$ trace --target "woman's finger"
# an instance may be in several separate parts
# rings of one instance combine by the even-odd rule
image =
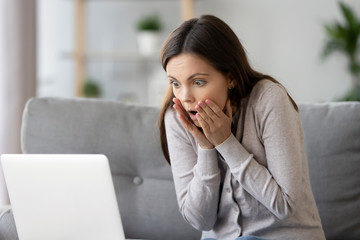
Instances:
[[[182,124],[185,128],[198,142],[202,148],[212,149],[213,147],[213,146],[206,137],[193,123],[189,118],[181,114],[179,114],[179,118]],[[179,108],[179,106],[176,106],[176,108]]]
[[[183,125],[190,133],[194,133],[195,130],[193,126],[195,126],[191,123],[190,123],[188,119],[182,115],[179,115],[179,117]]]
[[[189,116],[187,112],[183,107],[179,99],[175,98],[173,100],[174,104],[173,107],[176,111],[181,122],[184,127],[198,142],[201,147],[209,149],[213,148],[213,144],[208,140],[204,133],[199,130],[197,126],[193,123]],[[203,123],[202,123],[205,128],[207,126]]]
[[[211,124],[214,120],[213,121],[214,116],[213,112],[212,115],[210,112],[210,114],[206,110],[205,103],[200,103],[194,108],[197,110],[197,114],[195,115],[199,115],[197,116],[201,117],[201,120],[208,123],[209,124]]]
[[[181,115],[187,116],[187,113],[183,107],[180,101],[178,100],[180,99],[174,98],[173,99],[174,105],[173,107],[177,110],[178,114],[183,114]]]
[[[201,101],[200,101],[198,105],[197,104],[196,109],[201,116],[206,122],[210,123],[215,121],[219,118],[214,112],[205,102]]]
[[[186,127],[188,127],[184,125],[186,124],[187,125],[191,124],[190,123],[190,121],[187,115],[185,115],[185,114],[182,110],[180,106],[176,104],[175,103],[173,107],[176,111],[178,116],[182,121],[184,126]]]
[[[196,116],[197,119],[199,124],[200,124],[200,126],[203,130],[206,136],[206,132],[209,130],[210,126],[208,122],[207,121],[209,120],[205,120],[200,113],[197,113]]]
[[[178,99],[174,98],[173,100],[175,104],[173,106],[177,113],[184,127],[192,134],[198,134],[197,131],[199,131],[192,121],[189,117],[187,113],[182,106],[180,101]]]
[[[205,101],[207,108],[208,109],[212,111],[217,117],[222,117],[224,113],[222,109],[220,109],[220,107],[212,101],[210,99],[206,99]]]

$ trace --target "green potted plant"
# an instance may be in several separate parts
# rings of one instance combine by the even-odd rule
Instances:
[[[324,26],[327,36],[327,40],[323,50],[322,57],[327,58],[330,54],[335,52],[339,52],[345,55],[348,61],[348,69],[351,75],[352,79],[352,87],[349,91],[341,100],[350,101],[360,101],[360,71],[359,50],[360,23],[360,19],[358,18],[353,10],[343,2],[339,2],[339,6],[342,14],[345,19],[345,23],[338,22],[334,22],[330,24],[325,24]]]
[[[100,84],[90,79],[88,79],[84,82],[83,89],[83,93],[84,97],[91,98],[97,98],[101,96],[101,89]]]
[[[159,50],[159,38],[160,32],[162,28],[162,23],[160,18],[158,14],[152,14],[144,16],[138,20],[137,25],[137,33],[138,49],[140,54],[146,56],[148,56],[158,52]]]

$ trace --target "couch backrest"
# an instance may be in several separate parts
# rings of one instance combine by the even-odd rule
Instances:
[[[360,239],[360,102],[338,102],[336,103],[308,104],[300,104],[299,109],[302,122],[305,140],[305,144],[308,157],[312,189],[316,200],[325,233],[327,239]]]
[[[159,112],[158,108],[125,105],[116,101],[80,99],[36,98],[29,101],[24,112],[22,132],[22,148],[24,153],[100,153],[108,155],[126,236],[130,238],[170,239],[199,239],[200,235],[184,222],[178,210],[170,168],[161,153],[156,123]],[[309,164],[311,183],[327,239],[360,239],[360,103],[326,103],[322,104],[298,104],[304,132],[305,143]]]
[[[150,239],[200,239],[200,233],[191,228],[183,219],[179,212],[170,167],[161,153],[156,123],[159,112],[158,108],[130,106],[115,101],[83,99],[33,98],[27,104],[23,115],[22,138],[22,153],[46,153],[105,154],[109,159],[112,174],[121,216],[127,238]]]

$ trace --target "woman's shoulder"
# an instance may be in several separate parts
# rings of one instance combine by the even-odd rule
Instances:
[[[258,81],[255,85],[252,90],[251,95],[256,95],[259,97],[261,97],[268,92],[277,91],[285,92],[286,94],[286,90],[283,85],[277,82],[267,79],[263,79],[263,80]]]
[[[256,83],[251,92],[249,97],[249,101],[252,105],[263,104],[269,104],[280,101],[289,100],[289,97],[287,91],[283,85],[277,82],[267,79],[263,79]]]

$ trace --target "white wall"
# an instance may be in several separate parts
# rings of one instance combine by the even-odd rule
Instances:
[[[271,75],[283,83],[298,102],[317,102],[332,101],[343,95],[350,85],[350,76],[346,70],[346,59],[340,55],[334,55],[325,61],[321,61],[320,54],[324,43],[325,35],[323,23],[342,18],[336,0],[220,0],[197,0],[196,5],[196,15],[213,14],[221,18],[231,26],[243,44],[255,69]],[[136,50],[136,40],[135,21],[143,14],[158,11],[166,24],[163,34],[163,38],[180,23],[180,1],[158,1],[88,1],[87,9],[88,19],[87,36],[88,40],[87,45],[88,50],[125,49]],[[71,51],[73,46],[73,26],[74,2],[59,0],[39,0],[40,13],[39,18],[40,31],[39,38],[39,81],[43,83],[37,94],[42,95],[54,95],[73,96],[73,60],[61,58],[61,52]],[[159,62],[143,65],[129,61],[127,63],[116,61],[90,60],[88,67],[88,77],[102,81],[106,98],[118,99],[130,92],[136,92],[138,102],[148,104],[147,98],[153,96],[148,93],[149,79],[152,75],[161,78],[161,68]],[[348,1],[360,15],[360,1]],[[156,84],[163,87],[167,85]]]
[[[249,57],[255,68],[276,78],[285,85],[297,102],[318,102],[331,101],[341,97],[351,84],[350,76],[346,71],[346,61],[344,57],[335,54],[325,61],[321,60],[320,54],[324,44],[325,36],[323,24],[336,19],[342,19],[338,5],[338,1],[332,0],[256,0],[229,0],[223,1],[210,0],[197,2],[198,14],[214,14],[227,22],[236,33],[246,49]],[[360,1],[345,1],[353,6],[360,16]]]

